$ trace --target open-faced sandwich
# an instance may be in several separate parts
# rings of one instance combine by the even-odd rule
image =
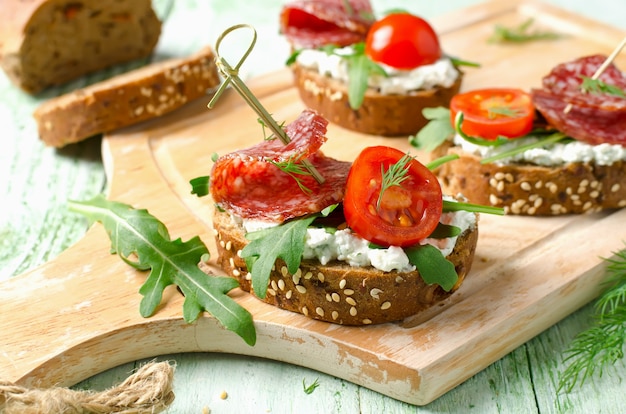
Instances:
[[[424,111],[432,121],[410,141],[421,150],[432,151],[435,158],[448,154],[458,155],[461,159],[443,165],[435,171],[445,191],[453,194],[462,193],[470,202],[501,207],[511,214],[530,215],[554,215],[583,213],[626,206],[626,76],[612,63],[594,80],[594,75],[606,60],[607,56],[593,55],[557,65],[543,79],[542,87],[527,92],[519,89],[487,89],[471,91],[456,95],[451,102],[450,109],[434,108]]]
[[[337,160],[324,155],[319,149],[326,140],[327,119],[308,109],[284,128],[290,142],[286,145],[276,139],[265,139],[260,144],[217,157],[209,176],[192,180],[197,195],[211,194],[216,207],[213,222],[219,256],[218,263],[227,274],[238,279],[240,286],[270,304],[317,319],[340,324],[361,325],[396,321],[418,313],[445,299],[458,289],[471,268],[478,236],[477,213],[481,208],[443,195],[437,179],[429,169],[414,158],[400,150],[385,146],[365,147],[353,163]],[[318,182],[306,168],[314,168],[324,181]]]
[[[414,134],[428,122],[422,115],[422,108],[448,105],[452,96],[458,92],[463,77],[456,65],[460,62],[444,55],[437,35],[429,23],[420,17],[401,11],[395,11],[376,21],[369,0],[296,0],[284,6],[280,16],[280,28],[294,51],[288,62],[294,73],[295,84],[305,105],[316,110],[331,122],[352,130],[374,135],[397,136]]]

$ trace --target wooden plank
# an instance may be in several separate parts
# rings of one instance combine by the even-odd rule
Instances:
[[[412,404],[426,404],[530,339],[595,296],[604,267],[600,257],[607,255],[626,235],[623,225],[626,211],[558,218],[483,217],[476,263],[466,284],[441,311],[425,320],[410,318],[402,323],[358,328],[341,327],[313,321],[266,305],[239,291],[233,296],[254,315],[258,334],[258,345],[249,348],[238,337],[220,328],[210,316],[188,326],[180,319],[181,298],[173,288],[166,292],[164,305],[152,319],[142,319],[138,313],[138,289],[146,276],[129,268],[116,257],[108,255],[108,240],[99,225],[90,230],[84,239],[47,265],[0,285],[0,313],[20,309],[0,333],[0,378],[41,386],[70,385],[97,372],[125,362],[164,353],[202,351],[238,353],[289,362],[340,377]],[[212,152],[226,152],[258,141],[256,115],[232,92],[209,112],[200,101],[170,116],[107,136],[103,143],[103,156],[110,183],[110,198],[146,208],[166,223],[174,237],[188,238],[198,233],[215,252],[210,229],[211,204],[190,194],[188,179],[208,173]],[[494,2],[462,11],[464,19],[438,19],[446,52],[483,63],[482,69],[468,70],[464,88],[503,85],[534,86],[555,63],[589,53],[609,53],[624,34],[552,7],[530,1]],[[510,46],[491,45],[485,41],[496,23],[511,25],[525,20],[529,15],[554,25],[569,35],[559,41]],[[253,81],[252,88],[277,119],[293,120],[302,108],[286,69]],[[352,159],[364,146],[386,144],[408,149],[407,140],[364,136],[333,126],[329,128],[330,141],[324,151],[338,158]],[[600,241],[590,236],[595,234],[611,234]],[[40,298],[35,308],[31,304],[33,297]]]

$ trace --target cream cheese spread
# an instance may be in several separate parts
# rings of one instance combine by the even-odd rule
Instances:
[[[370,242],[353,233],[349,229],[341,230],[331,233],[322,228],[309,228],[306,237],[303,259],[307,260],[318,259],[323,266],[333,260],[343,261],[353,266],[365,267],[370,266],[383,271],[392,271],[407,272],[415,270],[402,248],[393,245],[388,248],[373,248],[369,247]],[[443,213],[440,222],[460,228],[461,233],[476,226],[476,217],[474,213],[463,211]],[[421,244],[430,244],[439,249],[445,258],[451,253],[456,243],[457,237],[444,239],[424,239]],[[241,224],[247,232],[258,230],[276,225],[272,223],[244,220],[234,218],[236,222]],[[454,201],[452,197],[447,196],[443,199]]]
[[[544,147],[530,149],[514,156],[494,162],[498,165],[504,165],[512,163],[527,163],[549,167],[562,165],[567,163],[580,162],[588,162],[606,166],[618,161],[626,161],[626,148],[620,145],[604,143],[596,145],[592,145],[579,141],[573,141],[565,143],[557,143]],[[457,134],[453,139],[454,144],[462,148],[465,152],[485,158],[490,157],[532,142],[536,142],[537,138],[531,137],[513,140],[509,143],[496,147],[475,145],[465,140]]]
[[[444,57],[432,64],[420,66],[411,70],[400,70],[380,64],[388,76],[374,74],[369,77],[368,81],[369,87],[377,89],[379,93],[386,95],[399,94],[406,94],[411,91],[431,89],[435,87],[442,87],[447,88],[452,86],[460,74],[449,59]],[[320,74],[348,83],[348,68],[346,59],[342,56],[354,54],[353,48],[349,46],[337,49],[331,54],[321,50],[311,49],[304,49],[298,55],[296,60],[299,65],[308,69],[317,70]]]

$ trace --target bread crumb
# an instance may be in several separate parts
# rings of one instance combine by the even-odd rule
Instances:
[[[222,400],[226,400],[228,397],[228,395],[226,391],[225,390],[221,392],[220,397]]]
[[[209,408],[205,406],[205,407],[202,408],[202,414],[210,414],[210,410]]]

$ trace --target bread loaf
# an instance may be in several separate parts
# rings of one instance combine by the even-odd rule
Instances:
[[[314,109],[330,121],[345,128],[368,134],[387,136],[404,136],[416,133],[428,122],[422,114],[422,110],[427,107],[448,106],[451,99],[460,89],[463,76],[461,72],[453,85],[449,88],[439,87],[427,90],[413,91],[405,95],[383,95],[371,88],[367,90],[362,105],[356,110],[352,109],[349,103],[347,85],[343,82],[321,74],[315,70],[302,67],[296,63],[293,67],[295,81],[300,97],[307,107]]]
[[[289,274],[283,261],[278,260],[271,274],[265,302],[290,311],[297,312],[314,319],[345,325],[363,325],[397,321],[416,314],[447,298],[459,287],[471,268],[478,236],[478,226],[474,226],[458,237],[455,248],[447,258],[453,263],[460,278],[453,289],[447,292],[437,285],[426,285],[418,272],[384,272],[371,267],[365,268],[353,267],[343,262],[334,261],[324,265],[312,260],[303,260],[296,274]],[[218,251],[218,265],[229,275],[236,278],[243,290],[251,292],[251,278],[239,253],[248,242],[241,228],[233,223],[228,213],[216,209],[213,219]]]
[[[52,85],[59,85],[86,74],[110,66],[150,55],[158,41],[161,30],[161,23],[152,8],[150,0],[121,1],[117,0],[1,0],[0,5],[0,15],[3,21],[0,27],[0,64],[12,82],[29,93],[37,93]]]
[[[205,95],[208,89],[216,87],[220,82],[213,51],[209,46],[191,56],[168,60],[140,68],[49,100],[40,105],[34,113],[38,128],[40,139],[49,146],[60,147],[80,141],[91,136],[140,122],[173,111],[187,102]]]
[[[453,194],[461,193],[472,203],[502,207],[507,214],[546,216],[553,215],[590,213],[605,209],[626,207],[626,163],[619,161],[607,166],[586,162],[577,162],[549,167],[522,163],[501,164],[491,163],[481,164],[478,156],[464,152],[461,148],[448,141],[435,150],[433,158],[455,153],[461,158],[444,164],[434,171],[440,180],[444,193]]]

